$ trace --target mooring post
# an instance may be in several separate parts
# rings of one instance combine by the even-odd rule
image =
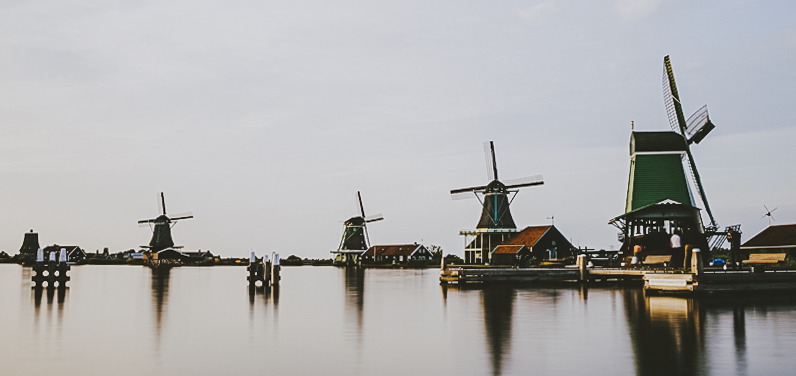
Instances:
[[[49,253],[49,261],[47,264],[48,274],[47,278],[48,284],[47,288],[51,288],[55,287],[56,268],[57,266],[56,259],[56,255],[54,251]]]
[[[42,288],[42,285],[45,279],[43,275],[43,271],[45,270],[46,266],[44,262],[44,254],[42,248],[38,248],[37,253],[36,263],[32,266],[35,273],[32,279],[34,283],[34,287],[38,289]]]
[[[579,277],[581,282],[588,282],[589,278],[589,273],[587,265],[587,255],[583,254],[579,254],[577,258],[577,264],[579,271]]]
[[[701,251],[699,248],[695,248],[692,250],[691,261],[691,273],[698,275],[702,274],[703,268],[703,264],[701,256]]]
[[[270,284],[271,278],[271,263],[268,255],[267,254],[263,256],[263,282],[264,286]]]
[[[254,286],[258,278],[257,271],[258,267],[257,262],[257,258],[255,252],[251,252],[250,257],[250,263],[248,267],[247,266],[247,271],[249,271],[249,275],[247,278],[250,286]]]
[[[272,252],[272,265],[271,284],[274,286],[279,286],[281,277],[280,274],[280,268],[281,270],[279,252]]]
[[[70,270],[70,266],[68,264],[68,256],[67,252],[65,248],[60,248],[60,254],[58,266],[58,287],[66,287],[66,282],[70,280],[70,276],[67,276],[67,271]]]

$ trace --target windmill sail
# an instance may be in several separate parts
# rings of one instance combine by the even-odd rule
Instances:
[[[710,227],[714,229],[718,227],[711,210],[692,154],[689,146],[688,129],[686,120],[684,117],[681,104],[674,77],[669,56],[665,56],[664,60],[663,85],[664,102],[666,107],[667,115],[671,126],[673,130],[681,134],[686,142],[686,153],[688,158],[689,166],[695,187],[704,205],[711,222]],[[713,126],[707,119],[707,108],[705,107],[704,115],[708,125]],[[712,128],[709,128],[698,140],[700,141]],[[700,119],[698,115],[695,119]],[[701,112],[697,110],[697,114]]]

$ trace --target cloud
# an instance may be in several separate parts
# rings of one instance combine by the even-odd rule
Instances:
[[[641,19],[652,13],[661,4],[663,0],[617,0],[615,7],[616,10],[623,19],[633,20]]]
[[[547,16],[557,11],[557,6],[551,2],[545,2],[526,8],[519,10],[518,14],[521,18],[533,21],[541,21]]]

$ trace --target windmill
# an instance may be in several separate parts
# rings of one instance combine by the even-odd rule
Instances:
[[[520,188],[543,184],[542,175],[536,175],[518,179],[508,180],[504,183],[498,179],[498,174],[493,141],[484,142],[488,181],[487,185],[450,190],[451,196],[454,200],[477,197],[482,206],[482,213],[475,231],[460,231],[460,235],[465,236],[465,263],[479,263],[488,262],[488,253],[492,248],[517,233],[516,226],[510,211],[510,205],[518,192]]]
[[[664,67],[662,83],[664,101],[669,122],[673,130],[681,135],[685,141],[685,148],[692,179],[710,220],[710,226],[706,227],[709,232],[715,232],[718,228],[718,224],[715,220],[709,205],[690,147],[694,143],[699,144],[715,126],[710,120],[706,104],[699,109],[686,120],[684,116],[669,56],[667,54],[664,58]]]
[[[171,234],[171,228],[180,220],[193,218],[193,215],[189,213],[175,215],[174,217],[169,217],[166,213],[164,192],[160,192],[159,203],[162,214],[153,219],[139,220],[138,224],[143,227],[148,225],[152,227],[153,236],[148,246],[142,246],[142,248],[147,248],[154,252],[158,252],[164,249],[171,248],[182,248],[182,246],[175,246]]]
[[[773,220],[776,221],[772,214],[773,212],[777,210],[777,208],[772,209],[774,210],[769,210],[764,204],[764,207],[766,210],[767,211],[765,215],[761,217],[761,219],[767,217],[768,217],[768,224],[770,227],[772,219]]]
[[[360,192],[357,190],[357,200],[359,212],[358,216],[352,217],[344,222],[345,228],[338,249],[331,252],[339,254],[335,260],[336,264],[352,265],[358,261],[358,257],[362,255],[370,247],[369,236],[367,230],[367,224],[385,219],[381,214],[366,216],[363,205]]]
[[[516,196],[519,188],[544,184],[542,175],[530,176],[518,179],[507,180],[507,185],[498,180],[498,174],[493,141],[484,142],[485,155],[487,164],[487,175],[490,182],[486,185],[450,190],[453,200],[477,197],[484,208],[476,229],[517,229],[510,211],[510,204]]]

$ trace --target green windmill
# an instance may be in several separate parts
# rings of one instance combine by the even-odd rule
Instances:
[[[643,132],[632,131],[630,143],[630,170],[625,213],[608,222],[620,229],[619,241],[623,243],[621,251],[626,257],[639,244],[647,254],[671,254],[673,265],[683,264],[682,254],[673,250],[669,242],[675,233],[682,238],[683,244],[690,244],[704,250],[715,248],[725,238],[717,235],[718,226],[711,211],[697,167],[690,149],[691,144],[700,143],[715,126],[710,120],[706,106],[702,107],[686,120],[684,116],[669,57],[665,56],[664,61],[663,84],[664,100],[672,131]],[[706,227],[696,203],[697,195],[710,219],[710,224]],[[710,252],[703,252],[702,257],[709,261]],[[711,236],[713,245],[709,247],[708,240]],[[688,180],[692,180],[693,194]]]

